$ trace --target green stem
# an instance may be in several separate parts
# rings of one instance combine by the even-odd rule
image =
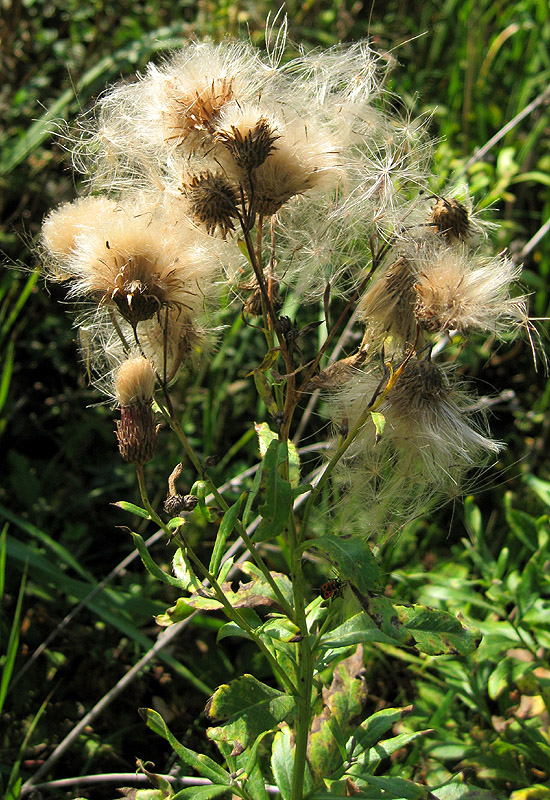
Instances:
[[[275,673],[291,693],[296,696],[298,691],[287,674],[280,670],[277,662],[269,650],[238,610],[233,608],[227,599],[222,589],[215,578],[202,563],[188,543],[184,542],[187,553],[201,574],[210,584],[218,600],[222,605],[228,617],[240,627],[247,632],[271,665]],[[136,466],[139,488],[143,504],[153,522],[158,525],[170,538],[172,533],[152,507],[149,500],[145,483],[144,471],[142,466]]]
[[[305,595],[301,551],[298,546],[300,538],[296,530],[294,516],[292,515],[289,527],[289,546],[291,553],[291,570],[296,621],[301,633],[302,638],[298,645],[298,682],[297,711],[295,734],[295,748],[291,795],[292,800],[302,800],[305,774],[307,766],[307,754],[311,717],[314,665],[314,661],[310,635],[308,630],[305,609]]]
[[[214,497],[224,512],[228,510],[229,506],[204,468],[188,440],[170,404],[169,409],[170,426],[178,438],[190,460],[199,475],[207,482]],[[294,622],[294,614],[292,606],[288,603],[259,553],[247,533],[241,521],[237,519],[236,526],[237,533],[242,539],[250,554],[274,593],[281,607],[289,618]]]

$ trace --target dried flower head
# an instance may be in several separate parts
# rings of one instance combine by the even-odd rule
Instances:
[[[482,428],[468,410],[471,400],[463,388],[451,382],[447,373],[430,359],[413,358],[407,363],[393,386],[384,397],[377,410],[385,416],[386,423],[382,437],[378,442],[372,422],[363,425],[347,457],[358,460],[366,469],[370,460],[384,458],[393,464],[392,473],[401,473],[429,487],[430,493],[446,492],[451,486],[459,484],[466,470],[482,463],[486,455],[499,453],[500,445],[484,435]],[[356,373],[339,394],[339,413],[348,417],[351,429],[381,386],[373,369]],[[368,468],[364,478],[368,481]]]
[[[141,356],[137,356],[128,359],[119,366],[115,375],[115,393],[119,406],[125,407],[137,404],[151,404],[155,387],[155,374],[153,366],[149,360]]]
[[[115,378],[115,390],[120,406],[121,418],[117,423],[116,433],[120,452],[124,460],[135,465],[143,465],[152,459],[155,451],[157,434],[151,405],[155,386],[155,374],[151,363],[144,357],[135,357],[123,362],[118,369]]]
[[[276,147],[275,143],[279,136],[273,123],[256,109],[245,113],[238,107],[235,113],[224,115],[216,132],[216,139],[226,147],[238,167],[248,173],[262,164]]]
[[[398,256],[380,277],[376,279],[359,301],[358,306],[358,316],[365,322],[367,330],[364,342],[377,341],[380,337],[390,333],[398,337],[403,342],[409,341],[413,335],[416,327],[416,323],[414,315],[414,307],[416,296],[414,289],[415,275],[414,268],[409,259],[403,256]]]
[[[455,198],[447,198],[440,197],[432,208],[429,220],[430,224],[450,243],[458,241],[466,241],[471,231],[471,225],[469,213],[466,208],[460,201]]]
[[[194,309],[198,304],[198,286],[200,281],[210,280],[212,266],[196,246],[197,234],[189,224],[185,232],[180,222],[181,229],[168,228],[165,222],[153,219],[148,215],[131,215],[124,213],[113,220],[99,225],[92,230],[82,230],[76,238],[74,249],[66,266],[67,276],[71,282],[70,296],[92,300],[99,305],[109,305],[116,308],[124,319],[134,327],[141,322],[152,318],[163,308]]]
[[[211,147],[214,141],[212,134],[225,107],[232,102],[243,103],[259,94],[265,75],[258,53],[248,43],[238,42],[215,46],[207,43],[190,45],[178,52],[162,66],[150,66],[143,82],[143,90],[150,102],[152,122],[160,120],[164,142],[190,152]]]
[[[224,238],[233,231],[238,213],[239,198],[236,189],[222,173],[206,172],[192,176],[189,182],[182,187],[182,192],[189,202],[190,214],[205,226],[208,233],[213,236],[218,230]]]
[[[511,298],[510,293],[512,284],[518,279],[521,269],[503,254],[494,257],[478,252],[471,253],[465,246],[434,248],[429,246],[419,251],[415,265],[417,272],[415,283],[416,300],[414,312],[417,322],[422,329],[432,332],[457,330],[462,333],[472,330],[492,331],[498,334],[502,333],[512,325],[516,326],[526,319],[525,301],[523,297]]]
[[[292,197],[304,194],[315,188],[325,188],[329,185],[335,187],[342,172],[338,164],[338,151],[332,140],[320,131],[310,130],[307,125],[298,119],[282,127],[276,147],[259,167],[253,170],[250,180],[249,194],[254,201],[257,213],[262,216],[269,216],[274,214]]]

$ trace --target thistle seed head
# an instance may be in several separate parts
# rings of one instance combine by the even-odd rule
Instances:
[[[470,233],[471,229],[470,217],[465,206],[455,198],[440,198],[436,203],[432,209],[429,220],[431,225],[450,243],[457,241],[466,241]]]
[[[263,164],[268,157],[276,147],[274,142],[279,138],[266,116],[261,116],[254,121],[250,122],[245,118],[216,131],[216,138],[227,148],[238,167],[248,173]]]
[[[188,184],[183,187],[182,191],[189,202],[192,215],[203,224],[210,235],[214,235],[219,230],[224,239],[234,229],[235,225],[234,221],[237,217],[237,209],[239,201],[236,189],[232,185],[223,175],[211,172],[207,172],[193,176]]]

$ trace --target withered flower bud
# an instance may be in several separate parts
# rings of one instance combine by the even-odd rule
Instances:
[[[228,129],[219,130],[216,134],[216,138],[226,146],[238,167],[248,172],[260,166],[267,158],[275,148],[274,142],[279,138],[266,118],[262,116],[253,125],[243,124],[230,125]]]
[[[157,433],[152,408],[152,404],[155,382],[155,374],[152,366],[148,360],[142,357],[136,357],[128,360],[119,367],[116,375],[115,388],[120,407],[121,418],[117,423],[116,433],[120,452],[123,459],[129,463],[142,466],[153,458],[155,452]]]
[[[453,198],[440,198],[433,207],[430,217],[430,224],[450,243],[457,241],[465,241],[470,233],[471,224],[468,212],[465,206],[457,200]]]
[[[193,494],[187,495],[175,494],[167,497],[163,505],[165,512],[171,516],[176,516],[183,511],[191,511],[198,505],[198,498]]]
[[[235,229],[234,221],[237,217],[238,196],[236,190],[223,175],[210,172],[195,175],[189,184],[183,187],[183,192],[189,201],[191,213],[205,226],[208,233],[212,236],[218,229],[225,239],[227,234]]]

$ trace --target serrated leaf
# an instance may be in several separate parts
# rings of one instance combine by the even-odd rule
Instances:
[[[226,719],[226,723],[217,727],[208,729],[208,737],[216,741],[239,742],[245,749],[263,732],[273,729],[289,715],[295,706],[295,699],[259,681],[251,675],[246,674],[230,683],[220,686],[209,701],[207,708],[208,715],[214,719]]]
[[[140,713],[146,722],[149,728],[167,740],[175,751],[177,756],[187,765],[198,772],[202,777],[206,778],[216,784],[227,786],[231,784],[230,774],[214,761],[206,755],[197,753],[181,744],[173,735],[159,713],[153,710],[145,708],[146,709],[140,709]]]
[[[335,569],[342,580],[347,581],[354,585],[361,593],[366,594],[376,588],[379,580],[379,570],[373,555],[367,542],[364,538],[354,535],[344,535],[342,536],[324,536],[306,542],[303,549],[314,549],[322,553]]]
[[[429,608],[418,604],[406,606],[392,603],[389,598],[380,595],[374,596],[359,597],[363,609],[381,631],[392,637],[402,645],[410,647],[415,646],[419,651],[428,655],[450,654],[455,655],[466,655],[477,649],[481,637],[478,631],[465,625],[456,617],[448,612]]]

